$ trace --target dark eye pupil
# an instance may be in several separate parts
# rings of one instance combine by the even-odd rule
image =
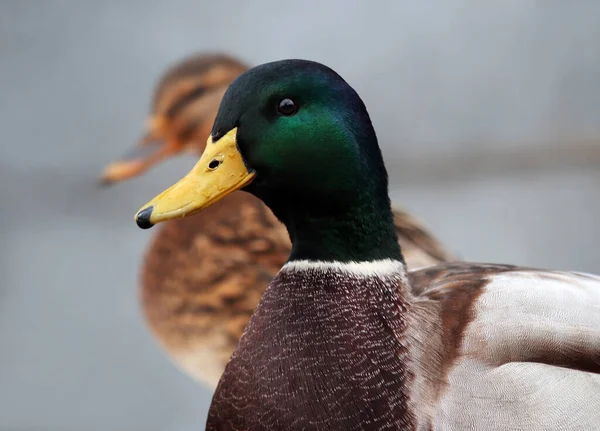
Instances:
[[[290,116],[296,113],[297,109],[296,105],[291,99],[287,98],[281,100],[278,107],[279,112],[284,115],[289,116]]]

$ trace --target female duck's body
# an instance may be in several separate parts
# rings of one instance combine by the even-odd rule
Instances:
[[[408,272],[397,239],[388,191],[387,174],[367,111],[357,94],[337,73],[320,64],[296,59],[259,65],[240,76],[226,92],[202,158],[182,180],[152,200],[135,216],[139,227],[147,228],[159,222],[196,213],[240,188],[260,198],[286,226],[292,245],[290,257],[263,295],[218,384],[208,416],[207,430],[267,429],[544,430],[600,430],[600,278],[591,275],[546,271],[503,265],[448,263]]]

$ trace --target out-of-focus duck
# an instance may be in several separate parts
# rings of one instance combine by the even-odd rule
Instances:
[[[143,313],[154,335],[178,366],[197,380],[214,387],[218,381],[231,354],[266,287],[284,264],[292,248],[286,229],[263,203],[248,193],[238,192],[231,195],[199,214],[164,224],[154,236],[144,257],[141,272],[140,297]],[[195,54],[172,66],[158,82],[154,94],[147,130],[133,150],[106,167],[100,180],[105,184],[112,184],[138,175],[159,161],[183,152],[190,152],[198,157],[202,154],[224,92],[232,81],[249,67],[237,59],[223,54]],[[394,221],[407,266],[412,269],[451,260],[453,256],[413,217],[396,207],[394,211]]]

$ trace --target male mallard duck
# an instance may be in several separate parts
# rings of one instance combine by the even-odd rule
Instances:
[[[148,203],[136,215],[137,224],[144,229],[156,223],[197,213],[239,188],[261,199],[286,226],[293,246],[289,258],[264,293],[220,379],[209,410],[207,429],[261,429],[546,430],[600,430],[600,277],[578,273],[532,269],[515,266],[454,262],[408,272],[398,242],[388,191],[387,173],[370,118],[360,97],[337,73],[322,64],[300,60],[285,60],[254,67],[237,78],[225,93],[202,158],[184,178]]]
[[[239,338],[267,285],[285,262],[291,248],[286,229],[259,200],[247,193],[236,193],[195,217],[177,220],[164,226],[154,237],[146,253],[141,272],[141,300],[143,313],[154,335],[176,364],[197,380],[212,387],[216,385]],[[204,150],[206,137],[210,132],[222,97],[229,84],[248,67],[234,57],[218,54],[194,54],[167,70],[156,86],[151,109],[148,131],[133,150],[106,168],[102,177],[103,183],[113,183],[138,175],[155,163],[183,151],[195,152],[199,157]],[[394,209],[395,225],[409,267],[420,267],[452,259],[451,255],[411,216],[399,209]]]

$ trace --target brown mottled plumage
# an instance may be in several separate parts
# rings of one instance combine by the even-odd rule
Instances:
[[[201,382],[215,386],[240,336],[265,289],[289,256],[291,246],[286,229],[264,204],[250,194],[238,191],[195,216],[166,223],[153,238],[143,261],[140,291],[143,312],[154,335],[176,363],[186,372]],[[102,178],[103,183],[112,183],[138,175],[157,162],[185,150],[198,154],[202,153],[223,94],[232,80],[247,68],[243,63],[226,55],[193,55],[170,68],[159,81],[153,99],[148,132],[143,136],[135,150],[123,159],[107,166]],[[422,267],[453,259],[451,255],[410,215],[395,207],[394,220],[405,259],[409,268]]]

